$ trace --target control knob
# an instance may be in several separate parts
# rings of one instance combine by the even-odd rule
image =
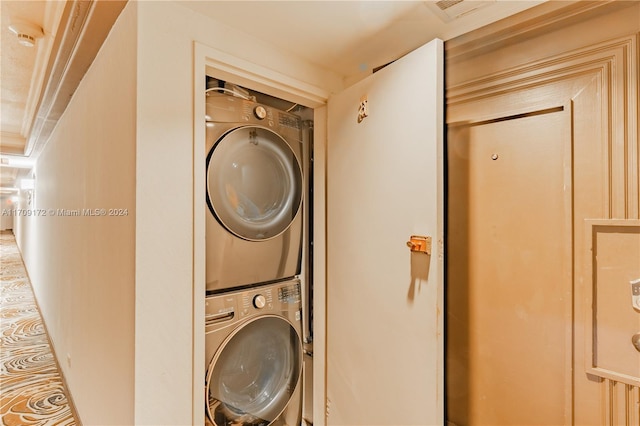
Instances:
[[[255,308],[260,309],[264,308],[266,304],[266,300],[264,296],[260,294],[257,294],[253,299],[253,304]]]
[[[262,106],[259,105],[254,108],[254,114],[257,118],[261,120],[267,117],[267,113],[266,109]]]

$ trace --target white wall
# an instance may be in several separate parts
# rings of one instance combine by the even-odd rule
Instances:
[[[47,212],[47,216],[20,218],[18,232],[20,244],[39,304],[56,353],[82,422],[87,425],[127,425],[133,423],[134,360],[135,134],[135,83],[135,9],[131,8],[121,16],[77,90],[37,162],[36,199],[33,208]],[[107,209],[128,209],[125,216],[61,216],[58,210]]]
[[[0,198],[0,208],[2,213],[0,216],[0,230],[8,230],[13,229],[14,223],[14,214],[13,210],[19,208],[18,202],[13,203],[12,199],[13,195],[2,195]]]
[[[273,71],[330,90],[340,86],[342,79],[265,43],[172,2],[129,2],[77,91],[37,163],[36,209],[128,208],[128,217],[52,217],[26,218],[18,225],[19,240],[53,343],[83,423],[89,425],[180,425],[203,424],[204,336],[194,318],[198,303],[204,303],[204,282],[196,281],[194,271],[195,252],[194,219],[205,217],[203,193],[194,194],[194,170],[200,170],[206,153],[194,151],[194,86],[204,88],[204,69],[194,70],[194,48],[196,41]],[[194,82],[194,74],[202,76],[202,81]]]
[[[199,334],[200,327],[193,322],[198,303],[204,303],[204,283],[194,280],[194,252],[199,249],[194,240],[194,219],[205,214],[203,192],[194,193],[194,161],[198,162],[197,171],[205,160],[205,150],[194,152],[194,145],[204,147],[204,141],[194,140],[194,87],[204,88],[204,70],[194,70],[194,42],[201,43],[286,75],[296,77],[319,87],[329,87],[340,79],[259,40],[196,13],[174,2],[134,2],[126,7],[138,7],[138,53],[136,198],[136,327],[135,416],[136,424],[173,425],[203,424],[204,336]],[[194,73],[201,73],[202,81],[194,81]],[[194,212],[193,204],[203,206]],[[202,94],[198,101],[205,102]],[[205,268],[201,263],[195,268]]]
[[[27,268],[29,264],[38,264],[37,256],[38,256],[36,238],[38,230],[38,225],[39,221],[25,215],[18,214],[13,217],[13,232]],[[35,189],[31,194],[32,196],[30,204],[27,191],[20,191],[18,194],[19,199],[15,206],[17,208],[27,210],[34,209],[35,205]],[[32,171],[30,178],[35,175]]]

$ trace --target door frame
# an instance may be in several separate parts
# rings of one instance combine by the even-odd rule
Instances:
[[[521,62],[464,82],[458,82],[447,87],[447,125],[475,120],[483,115],[477,111],[492,111],[500,100],[508,98],[514,114],[526,109],[550,108],[555,103],[569,102],[575,114],[572,131],[574,140],[573,165],[573,235],[572,260],[574,293],[573,298],[574,368],[573,393],[576,400],[590,402],[572,410],[573,422],[578,424],[587,423],[596,418],[617,418],[634,403],[631,394],[609,379],[596,376],[585,371],[585,360],[589,355],[584,343],[589,333],[584,319],[592,308],[587,302],[583,283],[590,279],[590,272],[581,253],[587,243],[583,231],[585,219],[635,218],[638,214],[638,165],[632,158],[637,158],[638,134],[637,122],[638,106],[638,85],[637,80],[640,33],[633,33],[534,60]],[[583,111],[591,111],[600,118],[594,120],[579,119]],[[463,63],[468,69],[473,61],[481,61],[481,57]],[[451,67],[461,63],[459,59],[448,63]],[[593,103],[587,103],[584,98],[593,99]]]
[[[206,75],[213,76],[277,97],[309,107],[314,109],[314,206],[314,252],[313,256],[314,274],[314,353],[325,354],[326,310],[326,229],[325,225],[326,135],[326,105],[330,95],[328,90],[296,76],[287,75],[261,65],[194,41],[193,84],[193,201],[193,311],[192,326],[193,384],[192,407],[194,424],[204,424],[205,416],[202,404],[205,355],[205,332],[204,321],[205,311],[204,296],[206,287],[205,270],[206,265],[205,248],[205,214],[207,209],[205,198],[199,194],[205,194],[205,127],[201,124],[205,114]],[[325,424],[324,410],[326,396],[325,384],[326,370],[324,355],[313,359],[313,423],[321,426]],[[306,247],[303,247],[303,258],[306,254]]]

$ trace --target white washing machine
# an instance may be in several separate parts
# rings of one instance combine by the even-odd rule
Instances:
[[[302,165],[302,122],[298,116],[236,96],[209,92],[206,101],[206,190],[207,211],[206,216],[206,288],[208,294],[239,287],[291,278],[300,273],[303,219],[301,214],[304,189]]]
[[[206,297],[206,336],[205,340],[206,354],[206,417],[208,425],[221,426],[256,426],[279,425],[297,426],[301,423],[302,387],[301,376],[303,357],[302,339],[300,281],[298,279]]]

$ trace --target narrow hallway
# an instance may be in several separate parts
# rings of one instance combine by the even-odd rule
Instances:
[[[76,423],[58,367],[50,346],[49,340],[14,236],[11,231],[1,231],[0,236],[0,275],[1,279],[0,298],[0,329],[2,338],[0,349],[0,417],[3,425],[53,425],[68,426]]]

